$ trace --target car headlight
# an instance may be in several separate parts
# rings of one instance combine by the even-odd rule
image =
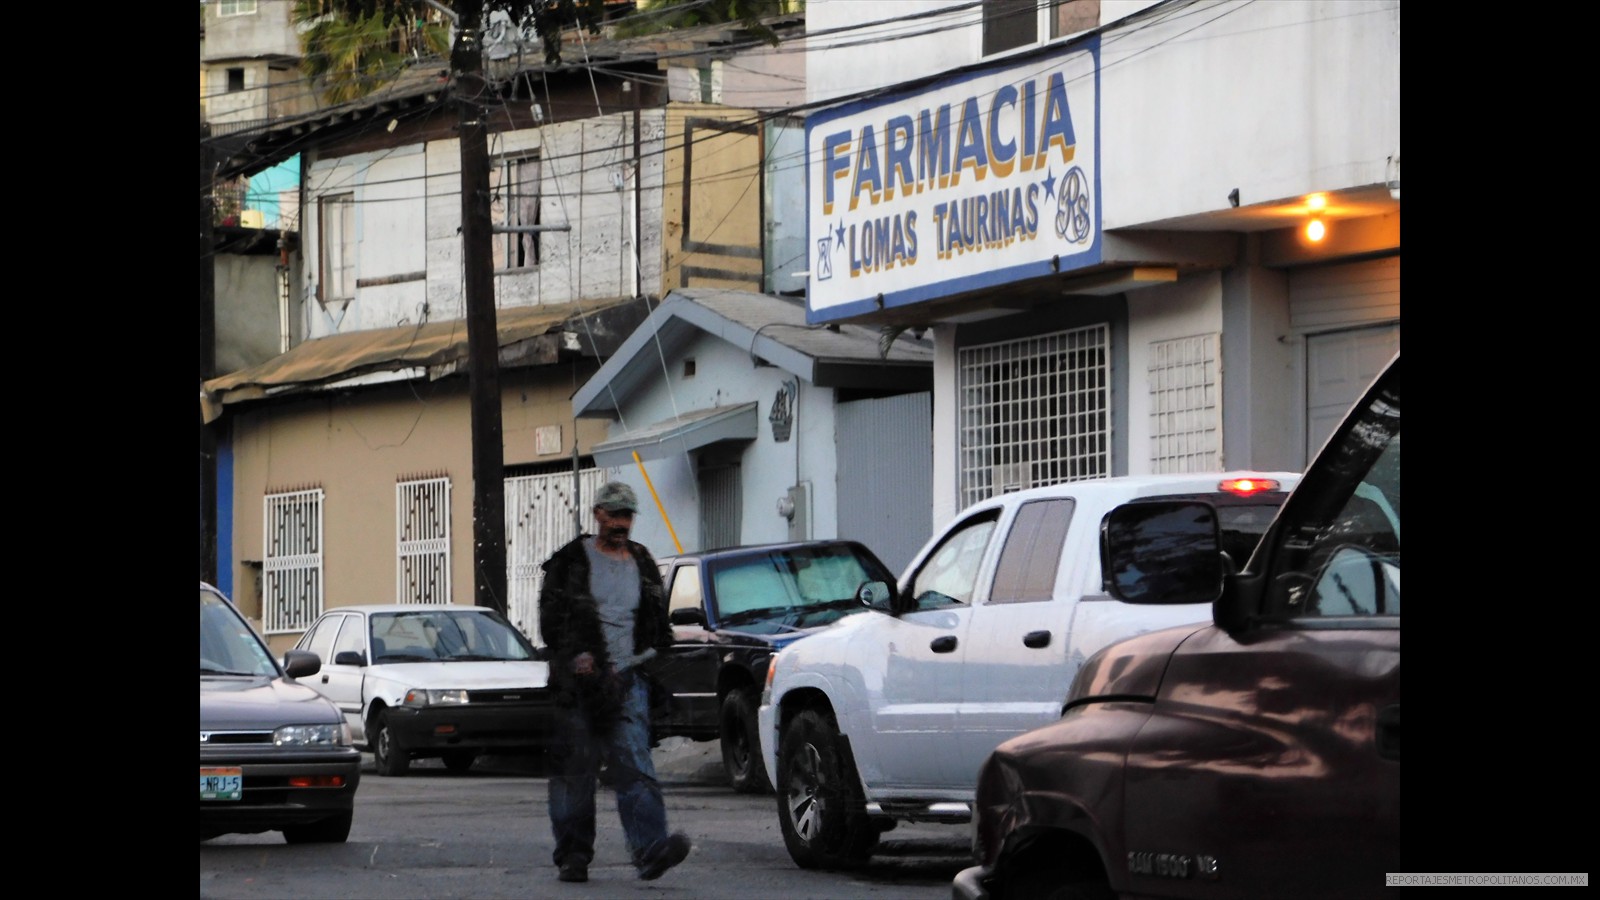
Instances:
[[[281,726],[274,731],[273,738],[275,746],[294,747],[334,747],[351,746],[352,736],[348,725],[342,722],[337,724],[294,725]]]
[[[435,690],[414,688],[407,691],[403,698],[402,705],[410,707],[424,707],[442,705],[461,705],[469,702],[468,691],[461,689]]]

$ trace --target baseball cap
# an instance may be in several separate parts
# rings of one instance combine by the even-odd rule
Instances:
[[[614,513],[623,511],[636,512],[639,508],[635,492],[628,484],[618,481],[611,481],[602,486],[595,498],[594,505],[609,512]]]

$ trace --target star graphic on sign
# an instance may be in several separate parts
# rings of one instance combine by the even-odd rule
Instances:
[[[1055,190],[1054,185],[1056,180],[1053,174],[1053,170],[1047,170],[1047,176],[1041,181],[1047,194],[1053,198]]]
[[[845,244],[845,229],[841,220],[835,231],[837,238],[838,245],[842,248]]]

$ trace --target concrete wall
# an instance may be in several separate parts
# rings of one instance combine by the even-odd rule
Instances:
[[[244,562],[263,558],[263,498],[266,493],[317,486],[324,490],[324,608],[394,600],[396,587],[395,483],[400,479],[444,473],[451,481],[451,588],[453,602],[473,603],[471,426],[466,378],[371,388],[354,393],[329,394],[242,411],[233,419],[234,513],[232,521],[234,558],[219,563],[233,568],[236,600],[248,616],[259,619],[262,612],[254,584],[255,569]],[[593,374],[592,362],[501,372],[505,464],[569,460],[574,438],[585,448],[600,440],[605,423],[571,420],[571,388]],[[533,429],[551,423],[562,426],[562,453],[535,457]],[[293,644],[298,634],[271,636],[274,651],[280,653]]]
[[[429,321],[465,317],[462,262],[459,142],[453,139],[324,159],[306,158],[307,207],[303,214],[306,270],[298,289],[310,337],[418,322],[425,313]],[[496,271],[495,298],[500,308],[634,296],[637,281],[646,295],[661,295],[663,113],[658,110],[643,113],[641,133],[642,179],[635,179],[632,114],[614,115],[492,135],[489,148],[492,159],[537,149],[541,157],[541,222],[572,229],[541,234],[541,264],[530,269]],[[356,300],[322,309],[316,300],[321,232],[316,203],[320,196],[353,191],[356,204]],[[641,222],[634,223],[634,184],[642,200]],[[621,175],[624,187],[618,190],[612,175]]]
[[[611,423],[607,440],[621,439],[636,430],[693,410],[758,402],[758,437],[741,451],[741,543],[758,543],[788,540],[788,521],[777,514],[777,501],[790,486],[802,481],[812,482],[811,535],[816,539],[837,537],[836,456],[834,441],[833,390],[816,387],[777,367],[753,365],[748,351],[705,333],[668,357],[663,374],[625,402],[622,422]],[[694,453],[677,453],[665,458],[645,461],[646,470],[685,551],[698,550],[701,526]],[[636,519],[634,537],[660,556],[676,552],[674,541],[636,465],[630,464],[608,470],[607,475],[634,485],[644,507]],[[794,426],[789,441],[775,442],[767,417],[779,386],[786,380],[799,381]],[[696,376],[683,377],[683,359],[695,358]]]

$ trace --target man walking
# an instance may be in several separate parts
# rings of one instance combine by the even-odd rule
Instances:
[[[599,489],[593,510],[598,532],[573,539],[546,561],[539,603],[540,631],[550,651],[550,685],[564,709],[564,733],[554,754],[556,772],[549,780],[549,809],[555,840],[554,859],[561,881],[584,882],[594,854],[597,778],[604,762],[632,858],[641,879],[653,880],[686,858],[692,845],[683,833],[668,834],[665,806],[650,754],[650,700],[648,683],[638,666],[672,641],[662,582],[656,563],[644,546],[628,539],[637,505],[636,493],[625,483],[613,481]]]

